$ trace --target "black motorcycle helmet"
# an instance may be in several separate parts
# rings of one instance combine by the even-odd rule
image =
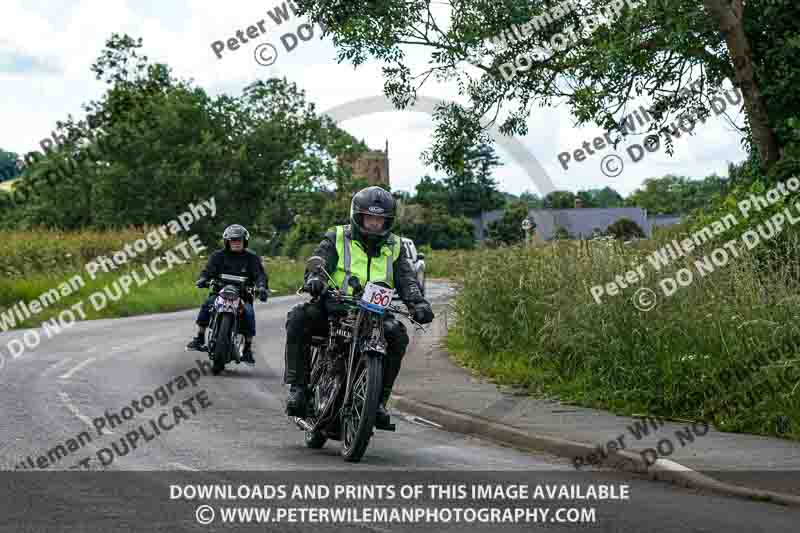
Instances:
[[[393,226],[395,218],[395,200],[389,192],[378,186],[372,186],[361,190],[354,195],[351,204],[350,220],[353,237],[357,239],[370,248],[380,245],[389,235]],[[368,231],[364,224],[364,215],[369,215],[382,217],[384,221],[382,230],[377,232]]]
[[[243,226],[236,224],[227,227],[223,233],[223,238],[226,250],[230,250],[230,246],[229,241],[233,239],[243,239],[243,249],[247,249],[249,241],[250,234]]]

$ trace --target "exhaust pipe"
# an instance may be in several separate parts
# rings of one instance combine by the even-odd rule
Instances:
[[[301,429],[309,432],[313,431],[313,427],[307,422],[304,419],[296,417],[293,417],[294,420],[297,426]]]

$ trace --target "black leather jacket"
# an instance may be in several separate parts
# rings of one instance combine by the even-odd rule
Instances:
[[[249,250],[245,250],[239,254],[226,249],[221,249],[214,252],[208,259],[207,264],[200,275],[200,279],[209,279],[223,274],[247,276],[254,281],[256,287],[262,287],[268,290],[268,276],[264,268],[260,257]]]
[[[399,256],[393,264],[394,286],[405,304],[414,304],[426,302],[421,292],[416,275],[410,260],[406,253],[406,246],[401,246]],[[336,231],[327,231],[324,238],[312,254],[325,259],[325,268],[332,276],[336,269],[339,259],[336,247]],[[306,281],[314,274],[306,270],[304,277]],[[358,240],[352,240],[354,246],[362,246]],[[325,275],[321,274],[322,281],[330,282]],[[367,280],[360,280],[362,286],[366,284]],[[349,232],[349,226],[345,226],[345,232]],[[399,239],[395,234],[392,238]],[[377,256],[373,253],[372,257]]]

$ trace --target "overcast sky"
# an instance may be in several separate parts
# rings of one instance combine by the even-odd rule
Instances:
[[[113,31],[143,38],[146,56],[170,65],[177,77],[192,78],[212,95],[223,93],[239,96],[243,88],[257,79],[283,75],[299,84],[320,112],[362,98],[383,95],[383,79],[377,62],[355,68],[347,64],[337,64],[331,38],[320,39],[318,27],[312,40],[302,41],[289,53],[280,37],[307,21],[296,16],[278,26],[266,13],[284,2],[183,0],[3,0],[0,10],[0,117],[0,148],[20,153],[37,149],[40,140],[49,135],[56,122],[71,113],[82,118],[81,105],[102,95],[105,89],[89,69]],[[695,135],[676,140],[674,157],[663,152],[649,153],[635,165],[621,145],[616,151],[607,148],[564,171],[556,155],[579,148],[581,144],[604,134],[598,127],[573,127],[574,121],[565,107],[537,108],[529,120],[529,135],[518,139],[541,164],[556,188],[574,191],[608,185],[627,195],[646,179],[670,173],[700,178],[714,172],[725,177],[728,163],[745,159],[740,136],[723,117],[713,116],[695,129]],[[420,153],[430,145],[434,125],[428,113],[407,111],[378,112],[342,121],[342,127],[374,148],[383,148],[386,138],[389,142],[392,188],[411,192],[421,176],[438,174],[420,161]],[[504,166],[495,173],[501,190],[517,194],[525,190],[539,192],[524,168],[512,159],[503,145],[496,146]],[[419,93],[429,98],[457,100],[457,91],[429,80]],[[276,62],[267,68],[254,61],[255,48],[262,43],[272,43],[279,53]],[[616,152],[626,164],[620,176],[606,177],[600,170],[601,159]],[[216,57],[210,43],[232,39],[241,28],[247,41],[236,50],[224,49],[221,60]],[[252,39],[246,36],[247,28],[263,20],[266,32]],[[426,50],[414,49],[411,54],[419,67],[424,66]],[[735,110],[730,116],[741,125],[742,118]],[[611,162],[611,170],[618,168],[618,162]],[[630,141],[642,143],[641,136]]]

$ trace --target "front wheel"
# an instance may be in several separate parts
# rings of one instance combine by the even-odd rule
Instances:
[[[227,313],[219,317],[219,325],[217,329],[213,357],[212,375],[217,375],[221,373],[227,362],[231,347],[231,337],[230,333],[233,326],[233,315]]]
[[[347,462],[359,462],[365,452],[373,432],[377,408],[380,399],[383,375],[383,362],[381,358],[362,355],[357,365],[349,403],[350,407],[343,415],[343,442],[342,455]]]

